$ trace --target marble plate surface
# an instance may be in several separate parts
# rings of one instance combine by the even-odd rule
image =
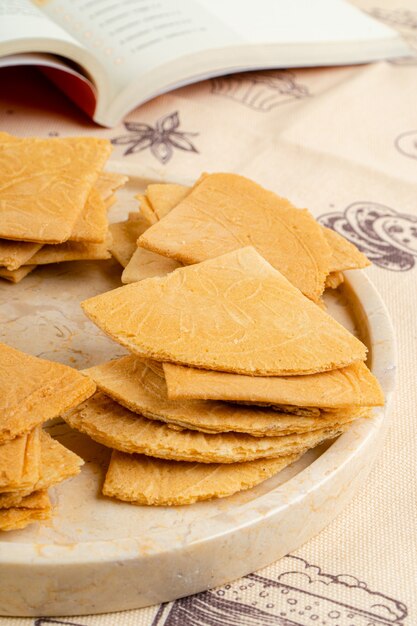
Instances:
[[[0,538],[0,616],[54,616],[91,614],[137,608],[187,595],[230,581],[267,565],[294,550],[316,534],[340,512],[366,478],[383,439],[395,378],[395,349],[393,331],[386,309],[377,292],[363,272],[346,272],[346,284],[326,297],[330,313],[364,341],[370,347],[369,363],[386,393],[386,406],[376,411],[371,419],[358,421],[337,440],[307,453],[295,464],[255,488],[228,498],[179,507],[165,508],[139,507],[105,498],[101,495],[101,486],[109,456],[108,450],[69,428],[58,419],[49,425],[49,431],[65,445],[80,454],[87,461],[80,475],[50,490],[55,509],[51,523],[30,525],[27,529],[2,534]],[[105,337],[84,315],[78,303],[85,298],[120,286],[121,267],[111,260],[106,262],[70,263],[38,269],[17,285],[0,283],[0,341],[36,355],[80,368],[85,368],[125,353],[124,349]],[[134,180],[119,194],[120,202],[112,214],[113,221],[124,218],[137,205],[131,196],[139,191],[143,181]]]

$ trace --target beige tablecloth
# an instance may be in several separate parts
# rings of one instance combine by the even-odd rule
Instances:
[[[389,435],[367,482],[340,516],[309,543],[276,564],[232,584],[163,606],[111,615],[73,618],[0,618],[0,626],[40,626],[48,623],[89,626],[204,626],[325,625],[344,626],[417,625],[417,445],[417,315],[417,58],[402,62],[386,62],[354,67],[263,72],[215,79],[162,96],[130,113],[124,124],[109,131],[93,125],[40,76],[26,69],[2,74],[0,128],[19,135],[42,135],[93,134],[114,140],[113,162],[120,170],[154,180],[191,182],[203,171],[233,171],[247,176],[291,199],[298,206],[308,206],[317,217],[357,243],[374,262],[367,271],[387,305],[397,331],[399,376]],[[377,8],[362,1],[361,5],[400,30],[413,42],[417,41],[417,3],[396,5],[388,0]],[[149,139],[143,138],[144,123],[151,131]]]

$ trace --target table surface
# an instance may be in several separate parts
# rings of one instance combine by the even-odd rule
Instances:
[[[396,400],[385,445],[366,483],[345,510],[322,532],[296,552],[265,569],[227,586],[164,605],[119,614],[73,618],[0,618],[0,626],[40,626],[53,623],[81,626],[188,626],[262,626],[272,624],[303,626],[310,624],[342,626],[417,625],[417,535],[415,517],[417,482],[417,385],[417,321],[417,210],[415,186],[417,178],[417,125],[414,106],[417,101],[417,60],[404,63],[381,63],[352,67],[269,72],[267,84],[250,75],[208,81],[161,96],[133,111],[125,121],[145,123],[152,127],[167,117],[186,140],[180,145],[170,131],[142,152],[125,154],[140,138],[122,124],[110,130],[95,126],[33,69],[2,70],[0,89],[0,129],[19,135],[59,136],[92,135],[116,140],[124,136],[129,143],[115,143],[110,168],[151,181],[193,182],[202,171],[233,171],[252,178],[302,207],[306,206],[324,223],[335,223],[348,229],[368,254],[373,254],[373,265],[366,271],[387,305],[397,332],[399,372]],[[395,10],[387,0],[378,3],[379,15],[416,43],[417,8],[414,1],[404,2]],[[7,302],[0,302],[0,320],[7,316]],[[385,598],[377,612],[373,606],[380,593]],[[364,0],[356,3],[370,11],[375,5]]]

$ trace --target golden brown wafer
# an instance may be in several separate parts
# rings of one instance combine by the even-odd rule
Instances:
[[[248,247],[196,265],[180,268],[162,278],[153,278],[131,284],[84,301],[82,305],[87,315],[110,336],[139,356],[215,370],[230,371],[243,374],[272,376],[306,374],[342,367],[366,357],[366,347],[342,326],[308,299],[283,276],[263,259],[254,248]]]
[[[350,269],[359,269],[369,266],[371,263],[363,253],[359,251],[357,247],[336,232],[326,227],[323,227],[323,231],[326,241],[330,245],[332,252],[329,268],[329,272],[339,272]]]
[[[173,259],[160,255],[135,245],[135,249],[122,275],[122,283],[127,284],[154,277],[162,277],[178,268],[182,265]]]
[[[95,390],[95,385],[91,379],[70,367],[29,355],[4,344],[0,344],[0,444],[31,430],[36,426],[75,406],[93,394]]]
[[[299,453],[341,433],[347,428],[347,424],[294,435],[271,437],[254,437],[240,433],[207,434],[191,430],[177,431],[160,422],[143,417],[128,410],[101,393],[97,393],[94,397],[62,416],[70,426],[87,434],[96,441],[108,447],[124,452],[141,454],[172,460],[208,463],[231,463],[249,461],[261,458],[272,458]]]
[[[178,428],[196,430],[210,434],[224,432],[241,432],[257,436],[277,436],[332,427],[363,416],[363,412],[354,409],[328,413],[317,410],[317,417],[300,417],[296,415],[283,413],[267,407],[245,406],[231,403],[206,400],[168,400],[165,381],[161,364],[153,361],[147,361],[134,356],[126,356],[88,369],[84,372],[92,377],[100,390],[130,410],[143,415],[149,419],[156,419]]]
[[[168,506],[189,504],[203,500],[226,497],[240,491],[249,489],[269,478],[297,460],[299,455],[295,454],[273,459],[265,459],[243,463],[219,464],[190,463],[157,459],[141,455],[134,455],[113,451],[103,488],[104,495],[140,505]]]
[[[13,283],[17,284],[37,267],[36,265],[24,265],[15,270],[9,270],[0,266],[0,277]]]
[[[194,400],[198,399],[276,405],[292,405],[298,407],[317,407],[321,409],[337,409],[376,406],[382,406],[384,402],[383,392],[376,378],[362,361],[343,368],[311,375],[282,377],[256,377],[184,367],[167,363],[163,365],[169,399]]]
[[[40,477],[41,452],[40,435],[39,427],[28,433],[0,445],[0,493],[15,491],[32,491]]]
[[[78,241],[69,241],[59,244],[46,244],[31,258],[28,264],[42,265],[69,261],[88,260],[104,260],[111,257],[110,251],[111,243],[111,235],[108,231],[104,243],[90,243]]]
[[[36,138],[18,139],[3,133],[0,138],[0,238],[45,243],[61,243],[70,237],[77,220],[86,205],[87,198],[103,166],[111,151],[110,143],[106,140],[74,137],[67,138],[41,139]]]
[[[191,188],[183,185],[168,183],[163,184],[149,184],[146,190],[146,196],[147,200],[151,206],[158,221],[164,217],[189,194]]]
[[[66,448],[44,431],[40,432],[40,462],[39,479],[32,487],[27,490],[23,490],[0,493],[0,509],[18,506],[24,497],[35,491],[43,490],[48,488],[79,473],[84,461],[71,451]]]
[[[5,531],[15,530],[23,528],[29,524],[38,521],[49,519],[51,515],[51,504],[48,495],[46,491],[39,491],[25,497],[17,507],[0,510],[0,530]]]
[[[317,301],[323,292],[331,255],[331,250],[325,238],[321,227],[306,209],[297,209],[287,200],[265,189],[248,179],[234,174],[210,174],[200,179],[186,197],[165,217],[145,232],[139,239],[139,245],[154,252],[171,257],[184,264],[198,263],[252,244],[265,259],[308,297]]]
[[[137,249],[137,239],[149,226],[149,222],[140,213],[136,213],[134,218],[132,217],[125,221],[111,224],[109,228],[112,236],[112,243],[110,249],[111,253],[121,265],[125,268],[128,264],[131,258]]]

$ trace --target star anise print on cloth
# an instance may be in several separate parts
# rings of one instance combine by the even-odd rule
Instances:
[[[375,264],[383,268],[393,271],[405,271],[410,270],[416,265],[417,253],[417,216],[402,214],[387,206],[373,202],[355,202],[347,207],[344,212],[334,212],[323,215],[318,220],[321,224],[334,230],[354,244]]]
[[[124,152],[125,156],[133,154],[149,149],[155,158],[163,164],[167,163],[172,157],[175,149],[188,152],[198,153],[198,150],[188,137],[198,136],[198,133],[192,132],[186,132],[179,129],[180,125],[179,113],[176,111],[158,119],[154,126],[145,123],[133,122],[125,122],[124,125],[129,134],[118,137],[111,140],[112,144],[116,145],[129,146]]]

